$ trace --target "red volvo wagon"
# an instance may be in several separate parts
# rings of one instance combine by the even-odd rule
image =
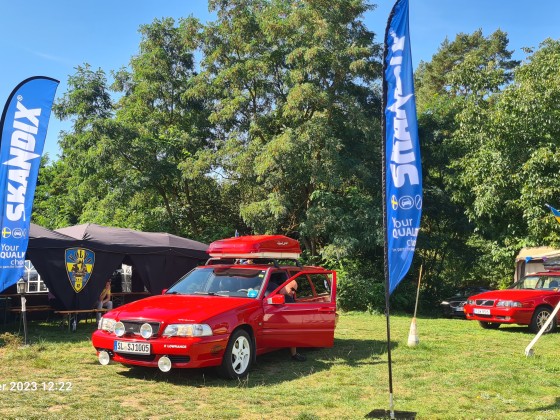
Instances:
[[[298,241],[279,235],[259,235],[224,239],[212,243],[208,251],[211,257],[205,265],[195,268],[160,295],[150,297],[121,306],[105,314],[91,338],[100,362],[105,365],[112,361],[128,365],[156,367],[165,372],[173,368],[198,368],[215,366],[222,376],[233,379],[246,376],[257,356],[270,351],[290,347],[333,347],[336,321],[336,272],[319,267],[303,266],[296,263],[301,251]],[[294,279],[297,283],[295,301],[288,303],[283,291]]]

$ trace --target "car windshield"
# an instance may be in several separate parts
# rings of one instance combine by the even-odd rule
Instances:
[[[213,267],[196,269],[190,272],[171,287],[165,294],[204,295],[214,295],[256,298],[264,280],[266,271],[264,270],[244,268],[227,268]]]
[[[554,289],[560,287],[560,276],[541,275],[539,276],[527,276],[522,279],[510,287],[512,289]]]

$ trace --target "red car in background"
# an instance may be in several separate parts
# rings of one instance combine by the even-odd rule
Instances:
[[[548,271],[528,275],[507,289],[503,290],[490,291],[469,297],[464,307],[465,316],[469,320],[477,320],[483,328],[490,329],[498,328],[502,324],[511,324],[528,325],[532,332],[537,333],[545,323],[560,299],[560,272],[554,271]],[[544,333],[554,332],[560,320],[560,311],[556,318],[549,325]]]
[[[195,268],[162,294],[144,299],[116,308],[103,316],[91,339],[100,363],[105,365],[112,361],[128,365],[158,367],[165,372],[173,368],[197,368],[215,366],[222,376],[233,379],[245,376],[258,355],[277,349],[291,347],[333,347],[336,318],[336,272],[317,267],[302,267],[296,263],[301,252],[298,241],[279,235],[261,235],[224,239],[211,244],[208,251],[212,258],[203,266]],[[297,280],[297,295],[294,303],[285,303],[285,296],[279,292],[292,280]]]

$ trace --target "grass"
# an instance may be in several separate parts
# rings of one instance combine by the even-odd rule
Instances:
[[[244,381],[228,381],[218,378],[212,370],[173,370],[166,374],[150,369],[130,368],[115,364],[103,367],[97,361],[90,340],[94,324],[79,324],[77,333],[71,333],[54,323],[31,322],[29,329],[30,346],[24,347],[16,325],[0,335],[0,418],[140,418],[163,419],[179,418],[208,419],[362,419],[373,409],[389,409],[386,325],[384,316],[359,313],[344,313],[340,316],[334,348],[303,351],[309,359],[304,363],[291,362],[287,349],[262,356]],[[485,331],[472,321],[440,319],[417,319],[417,328],[420,344],[414,347],[407,346],[411,318],[407,316],[391,315],[391,325],[393,382],[395,410],[416,412],[419,419],[560,419],[559,361],[558,350],[560,333],[545,335],[536,344],[534,358],[525,358],[524,349],[533,337],[526,327],[510,326]],[[11,391],[11,382],[27,382],[38,383],[38,390]],[[63,383],[64,390],[48,390],[50,382]]]

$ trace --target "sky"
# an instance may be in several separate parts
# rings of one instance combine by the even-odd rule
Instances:
[[[42,75],[61,80],[54,100],[61,98],[67,90],[67,78],[75,72],[75,67],[88,63],[95,70],[101,68],[111,81],[110,72],[128,65],[130,58],[137,54],[140,41],[139,26],[165,17],[180,18],[192,15],[204,22],[215,20],[215,15],[208,12],[207,0],[27,0],[23,2],[11,2],[0,0],[0,57],[0,103],[2,108],[14,88],[28,77]],[[547,38],[560,39],[560,0],[543,0],[533,3],[526,0],[410,0],[410,33],[413,65],[415,69],[420,61],[429,61],[446,38],[453,40],[458,33],[471,33],[480,28],[486,37],[499,28],[507,33],[510,41],[509,49],[514,51],[514,58],[520,60],[526,59],[521,47],[536,47]],[[394,0],[369,0],[378,7],[364,16],[366,26],[378,35],[377,41],[381,42]],[[52,113],[44,150],[54,160],[59,153],[58,142],[60,131],[69,129],[69,122],[58,121]]]

